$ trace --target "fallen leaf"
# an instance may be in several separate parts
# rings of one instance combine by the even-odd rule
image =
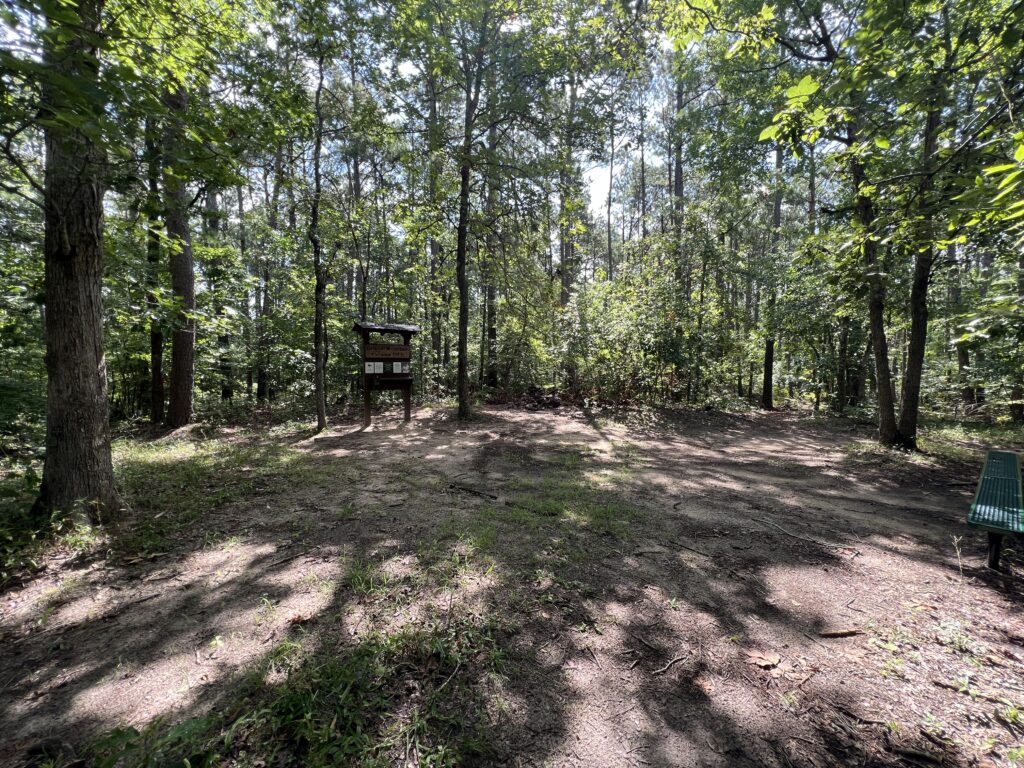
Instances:
[[[770,669],[778,665],[782,658],[777,654],[769,652],[765,653],[758,651],[748,651],[746,654],[746,663],[756,665],[764,669]]]

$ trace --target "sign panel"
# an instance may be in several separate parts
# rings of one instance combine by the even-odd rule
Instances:
[[[384,344],[365,344],[364,358],[367,360],[373,359],[388,360],[406,360],[411,358],[411,345]]]

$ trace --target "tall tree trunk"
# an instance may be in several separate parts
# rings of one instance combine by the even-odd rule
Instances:
[[[917,226],[918,233],[914,272],[910,298],[910,329],[904,373],[898,430],[901,442],[907,448],[916,449],[921,385],[927,338],[928,308],[928,291],[935,258],[934,243],[934,218],[932,197],[934,160],[938,145],[941,111],[940,94],[937,82],[933,84],[934,89],[931,107],[926,117],[922,146],[922,168],[925,174],[918,187],[919,214]]]
[[[187,186],[183,142],[189,99],[188,92],[182,85],[167,91],[164,98],[168,111],[164,140],[164,167],[165,221],[170,251],[169,259],[172,294],[179,307],[174,323],[171,342],[171,373],[167,425],[180,428],[193,420],[194,367],[196,324],[194,315],[195,305],[195,288],[194,265],[189,222],[189,195]]]
[[[41,117],[49,118],[44,126],[45,158],[43,190],[44,224],[45,321],[47,385],[46,451],[40,493],[32,512],[41,520],[54,511],[69,512],[85,523],[98,522],[105,513],[116,511],[120,504],[114,485],[109,433],[106,368],[103,343],[102,291],[103,267],[103,173],[105,158],[97,142],[74,127],[78,122],[54,119],[58,115],[80,114],[84,122],[94,122],[104,105],[95,103],[85,115],[79,97],[68,93],[63,85],[45,77],[42,93]],[[52,33],[46,36],[43,61],[54,73],[81,88],[98,80],[95,42],[101,38],[99,31],[103,0],[80,0],[77,6],[78,19],[70,24],[66,14],[47,20]]]
[[[265,248],[258,261],[259,283],[256,288],[257,296],[257,353],[256,397],[258,402],[269,400],[273,396],[268,367],[270,354],[270,325],[273,314],[273,300],[271,294],[272,258]],[[279,144],[275,151],[274,168],[274,180],[267,204],[267,219],[271,237],[275,238],[280,229],[280,223],[278,205],[285,171],[284,167],[283,146]]]
[[[878,259],[878,244],[875,236],[876,214],[873,199],[862,190],[867,183],[867,177],[862,161],[854,155],[850,163],[852,184],[856,198],[856,215],[863,240],[861,247],[862,256],[867,275],[869,327],[875,365],[875,379],[879,426],[879,442],[884,445],[895,445],[901,442],[896,420],[894,398],[889,361],[889,352],[885,326],[885,308],[886,292],[885,277]],[[851,132],[851,138],[857,139],[857,131],[855,127]]]
[[[834,403],[834,410],[841,415],[848,404],[849,356],[850,321],[848,317],[840,317],[840,335],[837,364],[836,379],[836,395]]]
[[[153,118],[147,118],[145,132],[147,163],[147,197],[146,201],[147,231],[146,246],[149,289],[147,293],[147,309],[149,313],[150,367],[150,418],[154,426],[164,421],[164,391],[163,358],[164,339],[158,299],[160,261],[161,255],[159,226],[161,207],[159,182],[161,171],[161,162],[158,129]]]
[[[468,370],[469,290],[467,271],[467,253],[470,212],[471,177],[473,165],[473,135],[476,123],[483,73],[483,64],[489,19],[489,11],[482,16],[477,43],[472,58],[467,55],[463,70],[465,90],[462,143],[459,159],[460,177],[456,256],[456,280],[459,297],[457,359],[457,375],[458,419],[468,419],[471,413]]]
[[[467,119],[467,138],[462,147],[462,156],[460,163],[459,217],[457,230],[456,277],[459,296],[458,331],[457,389],[458,399],[458,418],[466,418],[470,417],[470,401],[468,375],[468,334],[469,312],[469,289],[466,265],[469,218],[470,210],[471,150],[471,140],[469,132],[471,125]]]
[[[647,224],[648,211],[647,204],[646,159],[645,155],[646,147],[646,105],[641,95],[639,114],[639,129],[638,142],[640,155],[639,159],[640,165],[639,187],[640,207],[640,230],[641,238],[645,239],[648,233]]]
[[[432,372],[431,383],[435,392],[439,391],[442,381],[442,312],[443,293],[441,285],[441,245],[432,228],[428,235],[429,265],[429,285],[428,312],[430,328]],[[427,122],[428,166],[428,190],[429,204],[433,207],[440,208],[439,193],[439,181],[442,169],[440,124],[438,118],[438,112],[436,80],[432,67],[427,76],[427,91],[429,107]]]
[[[485,282],[484,293],[484,327],[485,353],[481,358],[484,370],[483,383],[492,388],[497,388],[497,335],[496,312],[496,287],[498,240],[497,227],[498,185],[496,174],[493,170],[489,175],[487,187],[486,200],[488,227],[485,244],[484,273]],[[493,158],[497,150],[497,129],[493,127],[489,129],[488,146],[489,155]]]
[[[775,346],[776,342],[774,325],[775,321],[774,312],[776,301],[776,287],[774,283],[768,287],[769,292],[765,321],[766,329],[763,366],[761,406],[766,410],[773,410],[774,366]],[[775,188],[773,204],[771,243],[770,250],[774,259],[779,258],[778,248],[780,239],[782,194],[782,177],[783,159],[781,146],[777,146],[775,152]]]
[[[324,123],[322,109],[322,97],[324,81],[325,54],[321,47],[318,51],[317,66],[318,80],[314,98],[315,120],[313,154],[313,187],[308,234],[312,249],[315,283],[314,305],[314,393],[317,418],[317,432],[323,431],[327,427],[325,373],[325,335],[326,270],[323,262],[320,232],[321,174],[321,155]]]
[[[961,268],[958,262],[956,244],[951,242],[947,247],[947,255],[952,271],[950,293],[950,303],[952,311],[959,314],[963,314],[962,299],[962,282],[970,272],[970,265],[967,259]],[[954,344],[957,362],[957,384],[960,389],[961,402],[965,405],[972,405],[975,401],[974,390],[970,383],[970,353],[966,343],[958,339]],[[958,336],[963,333],[964,327],[960,326],[953,329]]]
[[[611,119],[609,129],[610,146],[609,165],[609,179],[606,214],[607,258],[607,278],[610,282],[613,278],[613,251],[612,234],[613,230],[612,219],[612,211],[614,180],[615,138],[615,126],[614,119]]]
[[[227,298],[225,289],[228,281],[228,261],[218,256],[208,267],[207,274],[211,284],[211,291],[214,295],[214,313],[219,325],[225,325],[227,313]],[[222,214],[217,191],[211,188],[206,190],[203,220],[203,234],[206,244],[214,246],[219,245],[219,234],[222,229]],[[231,335],[223,330],[217,335],[218,359],[218,369],[221,385],[221,399],[229,401],[233,399],[234,392],[233,377],[230,355]]]

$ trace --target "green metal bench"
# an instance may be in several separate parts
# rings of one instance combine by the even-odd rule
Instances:
[[[1024,533],[1024,509],[1022,487],[1021,458],[1018,454],[1005,451],[989,451],[987,455],[976,493],[967,520],[969,526],[988,531],[988,566],[998,571],[1003,538],[1006,533],[1019,534]]]

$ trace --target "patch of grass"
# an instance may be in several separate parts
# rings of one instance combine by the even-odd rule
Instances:
[[[115,470],[123,494],[135,513],[115,529],[114,548],[121,555],[142,555],[168,549],[174,542],[190,532],[195,522],[208,512],[272,488],[276,491],[306,483],[316,478],[319,464],[316,459],[286,445],[270,443],[245,443],[219,438],[210,438],[200,441],[186,439],[143,442],[136,440],[118,440],[114,446]]]
[[[331,577],[318,575],[316,572],[310,572],[302,577],[299,583],[300,587],[321,595],[329,595],[333,594],[337,586],[337,581]]]
[[[36,570],[47,551],[56,547],[74,555],[93,551],[107,541],[101,530],[78,522],[83,516],[75,509],[52,513],[49,519],[41,520],[32,516],[31,508],[39,490],[40,477],[34,465],[25,466],[8,463],[0,465],[0,588],[21,574]]]
[[[356,560],[351,566],[347,574],[346,579],[349,586],[357,595],[368,598],[382,599],[388,595],[392,582],[392,577],[386,571],[376,564],[368,561]]]
[[[959,653],[970,656],[980,655],[983,651],[969,634],[969,625],[963,622],[952,620],[940,622],[937,637],[939,643]]]
[[[1019,426],[1008,423],[1000,424],[987,424],[976,422],[927,422],[919,428],[919,446],[928,453],[943,458],[964,461],[978,461],[983,457],[986,446],[1002,447],[1008,449],[1019,448],[1024,442],[1024,433]]]
[[[234,698],[209,716],[192,718],[176,724],[158,720],[142,730],[122,727],[103,736],[92,747],[93,763],[100,768],[134,767],[151,768],[167,765],[211,766],[227,764],[324,767],[341,765],[361,768],[405,764],[410,757],[420,766],[455,766],[478,761],[487,754],[488,703],[505,664],[497,625],[478,619],[465,618],[426,630],[409,628],[390,634],[374,633],[354,645],[333,646],[307,658],[298,642],[279,643],[264,661],[264,673],[289,667],[286,679],[274,686],[251,675]],[[419,694],[411,702],[407,691],[413,685]]]
[[[536,517],[554,519],[563,528],[575,528],[621,539],[628,538],[632,524],[639,516],[637,509],[586,477],[577,474],[550,473],[539,478],[521,478],[514,486],[517,491],[512,500],[515,509]]]

